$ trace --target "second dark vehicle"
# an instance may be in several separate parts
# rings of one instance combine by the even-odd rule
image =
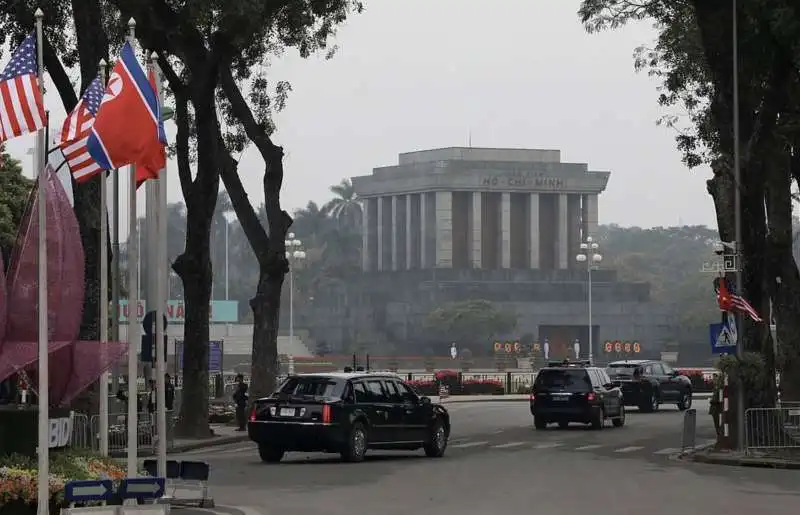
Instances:
[[[611,420],[614,427],[622,427],[625,422],[625,407],[622,401],[622,393],[619,387],[611,381],[604,369],[592,366],[587,362],[552,362],[538,372],[530,396],[530,411],[534,418],[535,429],[545,429],[549,423],[558,423],[561,428],[566,428],[570,422],[589,424],[595,429],[602,429],[607,419]]]
[[[641,412],[653,412],[658,410],[661,404],[674,403],[682,411],[690,408],[692,404],[692,385],[690,379],[672,368],[665,363],[655,360],[627,360],[611,362],[608,366],[607,373],[612,379],[621,386],[625,405],[638,407]]]
[[[264,462],[279,462],[287,451],[340,453],[343,460],[353,462],[362,461],[368,449],[401,450],[414,450],[422,448],[428,457],[440,457],[444,455],[450,435],[450,419],[447,410],[427,397],[420,396],[393,373],[326,373],[289,376],[274,395],[256,401],[248,422],[248,432],[250,439],[257,443],[260,457]]]

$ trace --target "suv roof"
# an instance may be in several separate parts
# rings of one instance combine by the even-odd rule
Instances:
[[[572,361],[566,359],[562,361],[552,361],[548,362],[545,368],[599,368],[593,366],[590,361],[586,360],[582,360]]]
[[[636,359],[634,360],[620,360],[614,361],[609,363],[608,366],[623,365],[642,365],[652,363],[660,362],[659,360],[645,359]]]
[[[308,377],[329,378],[346,380],[360,378],[382,378],[403,379],[399,375],[389,372],[360,372],[327,372],[305,373],[293,375],[289,377]]]

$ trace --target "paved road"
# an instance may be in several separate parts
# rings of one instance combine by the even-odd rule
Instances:
[[[511,475],[524,474],[510,481],[524,490],[527,481],[537,481],[548,475],[550,465],[556,462],[566,481],[572,481],[562,463],[608,460],[612,462],[637,463],[636,467],[674,467],[673,455],[680,451],[683,413],[668,405],[660,413],[646,414],[631,410],[625,427],[595,431],[576,425],[564,430],[553,428],[543,431],[534,430],[526,402],[475,403],[453,403],[450,408],[453,428],[451,443],[445,460],[430,460],[420,453],[371,452],[362,464],[341,463],[336,455],[301,453],[289,454],[280,465],[264,465],[259,460],[253,444],[248,442],[179,454],[175,458],[208,460],[212,467],[212,493],[219,506],[251,506],[263,511],[264,497],[279,493],[281,509],[291,504],[284,504],[285,494],[297,502],[298,513],[316,514],[318,494],[330,501],[340,494],[343,503],[352,488],[365,487],[372,497],[377,504],[382,494],[391,503],[401,503],[409,488],[419,489],[424,498],[436,498],[442,475],[451,477],[459,490],[472,488],[469,477],[476,475],[493,488],[498,484],[501,491]],[[706,401],[695,401],[698,412],[698,440],[702,442],[713,437]],[[592,481],[617,480],[636,489],[636,475],[628,473],[616,476],[600,471]],[[526,456],[531,465],[523,467],[518,456]],[[484,468],[483,462],[509,464]],[[474,513],[468,503],[459,513]],[[426,477],[432,486],[420,486]],[[304,501],[303,493],[315,492]],[[397,492],[391,487],[397,481]]]
[[[710,512],[737,514],[766,513],[773,515],[796,515],[800,501],[800,472],[711,466],[664,461],[659,467],[642,460],[619,456],[592,456],[585,454],[523,448],[512,452],[452,454],[441,460],[417,459],[369,461],[360,464],[288,465],[273,467],[293,476],[295,486],[273,484],[261,474],[267,467],[255,464],[243,465],[247,470],[249,484],[225,489],[238,507],[217,506],[216,513],[235,515],[348,515],[355,513],[379,513],[383,515],[406,515],[410,513],[432,513],[472,515],[524,513],[618,515],[646,513],[650,515],[706,515]],[[184,510],[184,515],[200,515],[198,510]]]

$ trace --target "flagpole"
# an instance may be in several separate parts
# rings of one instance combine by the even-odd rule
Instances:
[[[47,148],[46,150],[45,130],[41,129],[36,133],[36,147],[38,182],[38,217],[39,221],[38,236],[38,367],[39,384],[38,401],[38,458],[37,515],[48,515],[49,507],[49,385],[48,341],[49,337],[48,322],[48,283],[46,227],[47,219],[47,196],[46,191],[48,177],[44,170]],[[43,20],[44,14],[41,8],[37,8],[35,15],[37,46],[38,86],[43,96]]]
[[[166,194],[167,166],[165,161],[165,167],[159,174],[156,184],[155,195],[157,202],[153,209],[156,214],[155,232],[156,242],[154,255],[156,259],[151,266],[154,270],[156,292],[156,330],[155,334],[156,342],[155,347],[156,351],[157,419],[158,444],[157,467],[159,477],[166,477],[167,457],[166,383],[165,379],[166,367],[165,357],[166,351],[164,339],[166,328],[164,324],[164,313],[166,302],[166,277],[167,273],[166,238]],[[154,51],[150,57],[150,65],[154,75],[160,114],[163,101],[160,70],[157,63],[157,55]]]
[[[137,390],[138,367],[136,350],[140,340],[140,325],[138,319],[139,292],[137,288],[138,280],[137,211],[136,170],[134,165],[129,165],[129,220],[128,251],[128,301],[129,313],[127,319],[128,351],[128,395],[127,438],[127,471],[128,477],[137,477],[138,418],[137,407],[138,403]],[[128,23],[129,33],[127,39],[131,46],[135,46],[135,32],[136,22],[132,17]]]
[[[108,282],[108,242],[107,173],[103,169],[99,175],[100,183],[100,228],[99,247],[100,251],[99,262],[99,287],[100,293],[99,300],[100,346],[106,346],[108,342],[109,321]],[[108,455],[109,390],[108,388],[109,376],[108,372],[104,371],[101,376],[99,386],[100,391],[99,406],[99,439],[100,453],[104,456]],[[106,61],[102,58],[99,64],[99,73],[101,84],[105,87],[106,79]],[[103,352],[108,350],[104,347]]]

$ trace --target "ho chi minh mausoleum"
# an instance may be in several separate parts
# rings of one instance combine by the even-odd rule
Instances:
[[[399,154],[398,165],[375,168],[371,174],[352,178],[354,188],[363,202],[362,276],[330,285],[309,314],[310,329],[334,351],[349,351],[353,340],[388,345],[401,353],[419,351],[419,344],[429,339],[423,322],[429,312],[447,302],[483,298],[518,314],[517,330],[504,338],[548,339],[552,349],[576,340],[588,342],[587,279],[586,265],[575,262],[581,241],[596,231],[599,218],[598,197],[606,188],[611,172],[589,170],[586,164],[561,162],[559,150],[468,148],[447,148]],[[595,355],[602,355],[605,341],[638,342],[643,354],[656,355],[670,337],[669,317],[655,312],[649,301],[649,284],[619,282],[614,270],[602,268],[593,272],[593,334]],[[489,349],[491,342],[466,342],[476,355],[483,344]]]

